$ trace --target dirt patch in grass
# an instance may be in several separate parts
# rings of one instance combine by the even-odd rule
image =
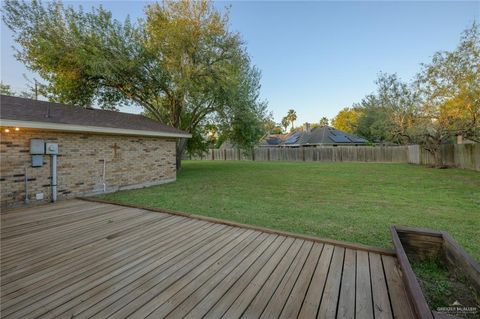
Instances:
[[[429,305],[431,310],[441,310],[438,308],[451,307],[477,307],[476,313],[466,313],[456,312],[451,314],[463,318],[480,318],[480,295],[476,291],[469,283],[467,279],[460,274],[450,272],[441,258],[434,258],[436,259],[420,260],[411,259],[411,265],[419,281],[421,287]]]

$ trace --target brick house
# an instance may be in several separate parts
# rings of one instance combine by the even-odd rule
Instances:
[[[141,115],[87,108],[1,95],[0,100],[0,152],[1,156],[0,185],[1,207],[16,206],[26,202],[31,203],[49,201],[56,197],[60,199],[110,192],[125,189],[138,188],[170,182],[176,180],[176,169],[175,165],[176,151],[175,143],[177,138],[190,138],[190,134],[152,120]],[[56,192],[52,180],[52,175],[57,177]]]

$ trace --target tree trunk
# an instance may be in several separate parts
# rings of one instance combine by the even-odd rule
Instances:
[[[424,147],[433,157],[434,158],[434,162],[433,166],[436,168],[441,168],[444,166],[443,163],[443,159],[441,153],[441,148],[440,146],[437,146],[433,147]]]
[[[177,172],[180,171],[181,167],[181,161],[183,154],[184,154],[187,142],[187,139],[183,138],[179,138],[176,143],[176,168]]]
[[[438,168],[442,168],[443,166],[443,161],[441,153],[441,149],[440,148],[436,148],[434,152],[435,167]]]

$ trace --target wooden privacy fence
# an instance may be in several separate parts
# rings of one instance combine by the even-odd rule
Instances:
[[[340,146],[336,147],[332,146],[324,146],[322,147],[286,148],[276,148],[256,147],[250,154],[246,154],[240,150],[236,149],[209,149],[208,152],[201,156],[190,157],[190,159],[197,160],[244,160],[267,161],[312,161],[335,162],[345,161],[350,162],[392,162],[407,163],[407,146]]]
[[[209,149],[206,153],[201,156],[193,156],[187,158],[194,160],[243,160],[266,161],[310,161],[333,162],[375,162],[408,163],[427,165],[434,164],[434,159],[431,154],[418,145],[411,145],[407,146],[332,146],[310,147],[291,148],[269,147],[255,147],[249,155],[236,148],[224,149]],[[444,164],[461,168],[480,171],[480,144],[463,144],[461,145],[443,145],[441,151]]]
[[[449,144],[441,146],[441,154],[444,165],[453,166],[460,168],[480,171],[480,144]],[[408,145],[408,161],[409,163],[425,165],[433,165],[435,161],[434,157],[427,151],[418,145]]]

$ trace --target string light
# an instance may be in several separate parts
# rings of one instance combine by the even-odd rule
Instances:
[[[5,133],[9,133],[10,131],[8,128],[4,130]]]
[[[17,127],[16,126],[15,131],[19,131],[21,129]]]

